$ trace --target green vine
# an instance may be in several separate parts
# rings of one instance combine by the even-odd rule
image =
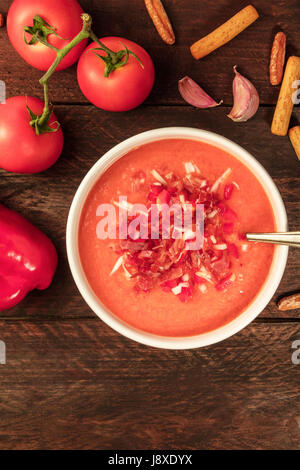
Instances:
[[[63,48],[59,49],[55,47],[48,42],[48,35],[55,34],[58,38],[63,39],[55,32],[57,31],[38,15],[33,18],[33,27],[25,26],[24,31],[24,41],[30,46],[39,42],[50,48],[56,52],[56,57],[49,69],[42,77],[39,82],[43,86],[44,92],[44,108],[41,115],[36,115],[27,107],[30,117],[30,125],[34,128],[37,135],[49,132],[56,132],[60,127],[59,122],[54,129],[48,125],[54,107],[49,103],[48,82],[60,63],[69,52],[84,39],[90,39],[100,46],[92,50],[99,58],[105,62],[104,76],[109,77],[110,73],[126,65],[131,54],[140,64],[143,69],[143,65],[137,56],[125,46],[122,50],[115,52],[110,49],[103,44],[92,31],[92,19],[89,14],[85,13],[80,16],[83,23],[81,31],[67,44]],[[107,55],[103,56],[94,51],[103,50]],[[31,34],[31,40],[27,42],[25,33]]]

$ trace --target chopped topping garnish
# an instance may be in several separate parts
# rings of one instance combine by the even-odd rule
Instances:
[[[218,214],[218,210],[216,210],[212,211],[210,214],[209,213],[207,217],[209,218],[213,218],[214,217]]]
[[[233,190],[234,190],[234,186],[231,182],[230,184],[226,184],[224,190],[224,198],[225,200],[229,200],[231,198]]]
[[[229,287],[232,282],[234,282],[235,278],[235,275],[231,273],[230,273],[218,282],[215,287],[216,287],[216,289],[221,291],[224,290]]]
[[[234,223],[230,222],[225,222],[223,225],[223,233],[227,235],[231,235],[234,231]]]
[[[125,200],[124,200],[120,202],[116,201],[113,201],[114,204],[118,207],[124,210],[129,211],[132,209],[133,206],[134,205]]]
[[[211,192],[216,192],[219,188],[219,187],[223,182],[224,181],[229,177],[232,172],[231,168],[229,168],[216,180],[211,189]]]
[[[230,243],[226,246],[228,246],[228,250],[229,254],[236,258],[237,259],[239,258],[239,254],[238,249],[236,245],[232,243]]]
[[[167,185],[167,183],[161,175],[160,175],[154,168],[151,172],[153,176],[157,181],[163,185]]]
[[[216,244],[214,248],[218,250],[226,250],[227,248],[227,244]]]
[[[120,256],[116,262],[111,272],[110,271],[110,276],[114,274],[122,265],[123,261],[123,256]]]
[[[178,295],[181,293],[183,288],[185,287],[189,287],[189,284],[186,282],[183,282],[179,283],[176,287],[172,288],[172,290],[173,294]]]
[[[199,289],[203,294],[207,292],[207,290],[208,290],[206,285],[205,284],[201,284],[199,287]]]
[[[197,173],[199,174],[200,172],[199,168],[196,166],[198,165],[196,165],[191,162],[187,162],[183,165],[185,166],[185,170],[187,174],[192,173]]]
[[[146,230],[148,238],[141,238],[142,229],[137,231],[134,239],[130,238],[118,240],[115,246],[115,251],[119,256],[110,274],[114,274],[119,268],[123,268],[126,278],[132,282],[137,291],[148,292],[157,287],[172,295],[176,295],[181,302],[188,302],[196,292],[205,294],[209,288],[215,288],[220,291],[228,289],[235,281],[235,276],[232,272],[233,266],[240,254],[238,250],[243,251],[246,244],[241,242],[242,235],[238,230],[238,218],[236,213],[229,207],[228,202],[237,183],[227,181],[233,170],[229,168],[211,185],[209,181],[201,176],[199,168],[191,162],[184,163],[186,174],[182,178],[171,172],[161,173],[154,169],[150,172],[153,178],[149,185],[146,174],[142,179],[143,188],[148,188],[147,201],[139,201],[146,204],[148,216]],[[162,228],[163,210],[164,205],[170,206],[177,205],[183,218],[188,206],[191,210],[192,218],[192,226],[188,228],[180,226],[176,222],[174,214],[170,210],[170,237],[164,237]],[[195,240],[196,220],[196,210],[197,204],[202,204],[204,208],[204,241],[201,249],[190,250],[186,247]],[[154,237],[151,221],[154,216],[153,208],[156,208],[156,216],[158,220]],[[132,209],[132,204],[128,203],[121,204],[114,202],[117,206],[128,210]],[[129,224],[137,218],[129,215],[127,223],[128,234],[130,234]]]

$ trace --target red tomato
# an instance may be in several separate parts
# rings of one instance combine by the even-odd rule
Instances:
[[[77,0],[14,0],[9,10],[7,17],[7,29],[9,38],[13,46],[23,59],[32,66],[46,72],[56,57],[56,52],[39,42],[33,45],[27,45],[24,40],[24,26],[33,26],[33,16],[38,15],[50,25],[55,28],[58,35],[66,40],[60,39],[53,34],[48,35],[47,39],[50,44],[58,48],[62,48],[79,33],[82,27],[81,15],[83,11]],[[88,40],[84,40],[71,50],[58,66],[56,70],[61,70],[70,66],[75,63],[86,46]],[[32,36],[26,32],[26,40],[29,42]]]
[[[62,151],[63,145],[63,134],[61,128],[56,132],[45,133],[37,136],[35,130],[29,125],[30,117],[26,105],[37,115],[42,114],[44,103],[40,100],[33,97],[17,96],[7,99],[5,103],[0,104],[0,167],[8,171],[19,173],[37,173],[45,170],[55,163]],[[57,119],[53,112],[49,122],[49,126],[55,128],[53,124]]]
[[[130,55],[127,64],[120,68],[115,70],[107,77],[104,76],[105,63],[100,58],[96,56],[92,50],[100,46],[95,42],[91,43],[81,56],[78,63],[77,74],[78,82],[81,90],[88,100],[96,106],[105,110],[114,111],[126,111],[137,107],[147,98],[153,86],[155,74],[153,63],[149,55],[142,47],[131,41],[117,37],[107,37],[99,40],[108,48],[115,52],[124,49],[124,45],[138,57],[143,65],[143,68],[139,62],[134,56]],[[97,50],[96,53],[105,56],[105,52]]]

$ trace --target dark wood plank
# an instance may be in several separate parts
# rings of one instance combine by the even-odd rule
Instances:
[[[0,201],[21,212],[52,237],[58,249],[60,261],[54,282],[46,292],[34,292],[15,308],[0,315],[0,341],[6,341],[7,365],[0,365],[0,449],[223,449],[300,449],[299,367],[291,363],[292,341],[300,338],[299,311],[278,312],[274,301],[285,293],[299,289],[300,260],[296,251],[290,251],[288,266],[276,296],[258,319],[240,333],[222,343],[202,349],[187,351],[164,351],[139,345],[117,334],[95,317],[81,298],[70,275],[65,252],[65,228],[69,206],[76,189],[89,168],[110,148],[131,135],[153,128],[176,125],[203,128],[222,134],[246,148],[264,165],[280,189],[287,209],[291,231],[299,228],[299,164],[288,139],[271,136],[270,125],[279,88],[268,84],[269,53],[274,32],[280,28],[288,35],[288,54],[299,54],[299,23],[300,5],[297,0],[271,2],[267,0],[253,0],[261,15],[260,19],[231,43],[197,63],[190,54],[189,46],[247,4],[248,0],[222,0],[211,2],[164,0],[176,32],[177,41],[174,47],[165,46],[158,37],[141,0],[99,2],[91,0],[80,0],[84,9],[93,15],[95,31],[101,36],[114,34],[132,39],[145,47],[154,59],[157,73],[156,84],[145,106],[126,114],[106,113],[89,105],[78,88],[75,67],[53,76],[51,98],[57,105],[56,110],[63,127],[66,142],[63,155],[54,167],[41,175],[23,176],[0,171]],[[234,64],[256,84],[263,106],[254,119],[245,124],[234,124],[226,116],[230,108],[225,106],[214,110],[200,111],[183,105],[177,90],[177,80],[188,73],[217,99],[222,98],[229,107],[232,103],[232,68]],[[38,83],[41,73],[27,65],[11,47],[5,28],[0,30],[1,47],[0,51],[1,79],[6,82],[8,95],[25,94],[43,97]],[[6,12],[12,0],[0,0],[0,12]],[[294,110],[293,123],[300,120],[300,108]]]
[[[183,351],[164,351],[139,345],[122,337],[97,320],[80,321],[20,322],[0,322],[0,339],[5,341],[7,349],[7,365],[0,365],[0,449],[223,449],[300,449],[300,408],[298,393],[300,367],[291,363],[292,341],[300,338],[300,326],[293,324],[252,325],[223,343],[197,350]]]
[[[265,167],[274,179],[281,192],[287,209],[291,230],[299,228],[299,203],[300,189],[299,164],[288,138],[275,137],[270,132],[271,108],[261,109],[255,118],[246,124],[236,124],[225,116],[229,109],[224,107],[211,110],[200,111],[187,107],[146,107],[142,107],[124,116],[105,113],[91,106],[57,106],[57,112],[65,133],[66,140],[64,152],[57,164],[46,172],[38,175],[15,175],[0,170],[0,187],[1,201],[8,206],[21,212],[51,236],[58,249],[60,260],[58,272],[52,285],[46,292],[34,292],[15,308],[1,313],[2,317],[24,318],[33,317],[37,318],[87,316],[93,315],[80,296],[70,275],[65,251],[65,228],[69,207],[78,185],[91,166],[111,147],[128,137],[148,129],[175,125],[196,127],[216,131],[240,144],[253,154]],[[288,317],[299,318],[299,311],[279,312],[276,307],[275,300],[285,293],[299,289],[300,260],[295,251],[291,250],[288,265],[282,282],[276,296],[260,317]],[[294,114],[300,117],[299,109]]]
[[[268,81],[268,67],[270,50],[274,33],[280,27],[288,36],[288,54],[300,54],[299,43],[299,26],[300,4],[297,0],[271,2],[267,0],[256,0],[252,2],[257,8],[261,16],[252,26],[228,44],[207,57],[198,62],[193,59],[189,51],[190,45],[231,17],[235,13],[248,4],[250,0],[222,0],[204,3],[197,0],[190,0],[183,3],[176,0],[165,0],[164,2],[174,25],[177,40],[175,46],[171,47],[164,44],[158,36],[147,14],[142,0],[98,2],[90,0],[81,0],[82,7],[92,15],[94,20],[94,30],[100,37],[114,35],[126,37],[143,45],[153,58],[156,68],[157,75],[155,87],[147,102],[151,104],[177,104],[182,103],[177,90],[177,80],[188,74],[199,82],[210,93],[217,99],[223,99],[229,106],[232,102],[232,92],[233,66],[237,63],[240,71],[253,80],[260,94],[262,104],[275,104],[278,93],[278,87],[272,87]],[[1,77],[7,84],[8,95],[25,94],[42,97],[42,90],[38,83],[41,73],[27,65],[16,53],[9,42],[5,28],[0,33],[1,46],[0,51]],[[77,85],[75,67],[56,75],[52,81],[52,101],[57,102],[86,102]],[[0,10],[6,12],[11,2],[10,0],[1,0]]]

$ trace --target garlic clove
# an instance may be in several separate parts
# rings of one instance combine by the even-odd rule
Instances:
[[[181,95],[184,100],[188,103],[198,108],[209,108],[218,106],[224,101],[221,101],[218,103],[211,98],[196,82],[187,76],[178,81],[178,88]]]
[[[233,90],[234,104],[232,109],[228,115],[229,118],[236,122],[243,122],[249,120],[257,111],[259,107],[259,96],[257,91],[253,84],[249,80],[243,76],[236,70],[237,66],[234,66],[235,77],[233,81]]]

